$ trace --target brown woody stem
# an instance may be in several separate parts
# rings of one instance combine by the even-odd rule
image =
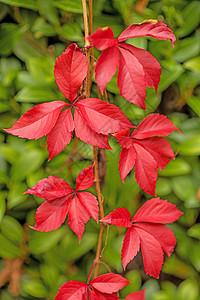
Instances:
[[[102,198],[100,187],[98,168],[98,162],[97,147],[93,147],[94,158],[95,172],[95,179],[97,196],[99,204],[100,214],[100,218],[104,218],[104,212]],[[103,239],[104,225],[102,222],[100,225],[100,229],[98,242],[96,255],[95,259],[95,263],[94,278],[98,276],[99,267],[99,263],[101,256],[102,241]],[[82,0],[83,14],[85,33],[85,47],[89,46],[89,41],[86,39],[89,35],[87,12],[86,0]],[[91,70],[89,67],[88,73],[86,79],[86,83],[85,94],[86,98],[90,98],[90,89],[92,78],[93,68],[94,62],[95,61],[91,60]],[[90,34],[92,33],[93,29],[93,23],[92,18],[93,20],[92,9],[92,0],[89,0],[89,18]],[[86,53],[86,58],[89,64],[90,64],[90,49],[87,48],[85,49]]]

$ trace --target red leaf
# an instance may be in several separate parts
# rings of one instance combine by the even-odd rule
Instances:
[[[84,190],[90,188],[94,183],[95,178],[94,173],[94,164],[89,167],[84,169],[84,170],[80,172],[76,180],[76,191]]]
[[[136,57],[136,58],[142,66],[144,72],[145,78],[145,82],[146,82],[145,86],[148,87],[153,87],[157,93],[157,89],[160,81],[161,70],[160,69],[161,67],[159,63],[153,55],[147,51],[144,50],[133,46],[129,44],[123,43],[125,44],[120,44],[120,48],[121,47],[129,51],[132,55]]]
[[[79,239],[79,243],[81,240],[82,236],[85,229],[85,225],[88,221],[90,217],[90,215],[88,211],[82,204],[77,196],[75,195],[71,202],[71,203],[68,214],[68,223],[73,232],[76,233]]]
[[[61,112],[55,125],[51,131],[49,133],[47,137],[47,141],[49,156],[49,160],[50,160],[58,154],[65,148],[66,144],[70,144],[72,136],[72,131],[74,130],[74,126],[73,119],[71,112],[71,108],[70,108],[66,110],[62,112]]]
[[[128,295],[125,299],[126,300],[145,300],[145,291],[147,290],[143,290],[141,291],[135,292]]]
[[[31,194],[36,195],[44,199],[49,200],[53,200],[69,195],[69,194],[74,192],[72,188],[68,185],[68,183],[61,178],[59,178],[55,176],[50,176],[47,178],[45,178],[37,182],[37,183],[32,189],[28,189],[24,194]]]
[[[140,222],[133,226],[135,226],[144,230],[150,234],[153,235],[160,244],[163,251],[169,256],[171,255],[173,251],[176,244],[176,240],[172,231],[165,225],[161,224],[150,223],[144,222],[146,223]]]
[[[88,192],[80,192],[79,194],[78,192],[78,197],[81,204],[92,218],[97,221],[98,221],[99,217],[99,212],[98,201],[97,201],[95,196],[92,194]]]
[[[140,242],[139,236],[136,230],[132,227],[127,230],[123,243],[122,249],[121,252],[121,258],[123,266],[124,270],[125,269],[128,263],[135,257],[139,250]]]
[[[159,242],[152,235],[141,229],[137,227],[135,227],[135,229],[139,235],[140,239],[140,242],[144,265],[145,273],[156,278],[159,278],[159,274],[164,260],[163,256],[163,252]]]
[[[99,56],[95,70],[95,79],[99,88],[101,93],[103,94],[105,88],[108,82],[111,80],[115,73],[119,63],[119,54],[118,50],[115,46],[107,49]]]
[[[91,44],[97,48],[98,50],[102,50],[106,49],[115,45],[118,41],[114,39],[114,35],[112,29],[109,27],[106,27],[102,28],[98,28],[93,34],[88,37],[87,37]]]
[[[139,124],[133,132],[131,136],[132,138],[141,139],[148,138],[157,135],[167,136],[173,132],[174,131],[180,131],[166,116],[157,114],[150,114]]]
[[[85,283],[77,281],[68,281],[68,282],[61,286],[57,295],[56,294],[55,300],[87,300],[87,286]]]
[[[24,114],[21,117],[10,129],[6,129],[5,131],[13,135],[15,135],[23,138],[34,139],[38,139],[43,136],[48,134],[54,126],[58,118],[59,114],[63,107],[64,107],[68,104],[62,101],[52,101],[54,102],[49,102],[36,105],[36,106],[29,110]]]
[[[106,135],[100,134],[97,133],[88,126],[82,116],[80,112],[76,109],[74,115],[75,130],[76,136],[86,143],[88,143],[92,146],[96,146],[100,148],[108,149],[112,150],[108,143],[108,139]]]
[[[145,86],[145,74],[142,66],[139,62],[136,57],[135,57],[128,51],[122,48],[118,47],[119,50],[121,54],[121,58],[120,61],[118,74],[117,79],[117,84],[120,91],[120,95],[125,97],[128,101],[133,103],[143,109],[147,109],[145,107],[145,97],[146,93]]]
[[[134,144],[135,149],[136,153],[135,168],[135,177],[137,182],[140,186],[145,192],[155,196],[156,180],[158,176],[157,170],[158,166],[156,162],[149,152],[147,151],[142,147],[138,144]]]
[[[98,222],[99,211],[98,202],[95,196],[87,192],[77,192],[81,189],[85,189],[90,187],[94,183],[93,165],[90,167],[85,169],[78,175],[77,180],[77,191],[75,191],[62,179],[55,176],[51,176],[39,181],[33,188],[26,191],[25,194],[34,194],[49,200],[45,202],[37,209],[35,219],[36,217],[36,222],[35,227],[31,227],[39,231],[50,231],[55,230],[60,227],[64,221],[68,213],[69,218],[68,223],[72,230],[77,234],[80,241],[85,228],[85,223],[89,220],[90,216]]]
[[[102,293],[98,291],[93,288],[93,290],[88,289],[89,294],[89,298],[87,299],[92,300],[119,300],[118,295],[117,297],[117,293],[109,294]]]
[[[85,99],[78,102],[77,105],[78,108],[81,113],[83,118],[88,126],[97,133],[106,135],[110,133],[114,133],[119,131],[127,127],[132,127],[132,125],[128,119],[122,111],[117,106],[108,103],[99,99],[93,98],[88,98],[90,99]]]
[[[120,275],[111,273],[106,273],[108,274],[104,274],[97,277],[90,282],[90,286],[91,286],[97,290],[102,293],[111,294],[117,292],[121,289],[123,288],[131,282],[126,279]]]
[[[171,29],[168,28],[167,25],[161,22],[159,22],[155,24],[149,23],[138,24],[132,25],[127,28],[120,34],[119,39],[118,37],[119,42],[122,42],[130,38],[137,37],[150,36],[161,40],[165,40],[170,39],[172,43],[173,47],[176,39],[176,38],[171,30]]]
[[[158,198],[147,201],[136,213],[132,220],[132,227],[129,226],[124,239],[121,254],[123,267],[125,269],[127,265],[136,255],[139,250],[140,245],[144,263],[145,273],[158,278],[163,262],[163,251],[169,256],[170,256],[175,246],[176,242],[173,232],[169,228],[164,225],[158,223],[170,223],[178,219],[183,214],[174,205]],[[124,208],[120,208],[112,212],[107,216],[101,220],[111,225],[127,227],[126,221],[130,221],[130,213]]]
[[[171,223],[177,220],[182,214],[182,212],[177,209],[175,205],[171,203],[166,200],[162,200],[159,198],[155,198],[150,200],[149,200],[137,211],[132,220],[132,222],[141,222],[162,223]]]
[[[72,44],[56,59],[54,73],[58,87],[65,97],[72,102],[76,98],[78,89],[79,89],[82,84],[83,81],[87,74],[88,66],[88,64],[86,60],[86,56],[83,53],[81,49],[75,44]]]
[[[88,284],[83,283],[78,281],[70,281],[61,286],[59,291],[55,299],[58,300],[88,300],[86,299],[95,300],[117,300],[119,299],[116,293],[118,291],[131,282],[119,275],[111,273],[109,273],[97,277]]]
[[[115,137],[116,137],[118,142],[121,146],[121,147],[126,148],[131,148],[129,147],[133,146],[133,141],[130,136],[130,128],[126,128],[122,130],[115,134],[112,135]]]
[[[110,225],[113,225],[121,227],[128,227],[132,226],[131,220],[131,216],[128,210],[122,207],[122,208],[115,209],[115,210],[108,215],[102,219],[101,218],[101,222],[105,222]]]
[[[37,210],[35,217],[36,221],[35,226],[30,228],[43,232],[44,231],[46,232],[58,229],[62,224],[65,220],[68,213],[72,197],[72,195],[69,195],[58,199],[45,201],[45,202],[41,204]]]
[[[136,152],[134,147],[130,147],[129,149],[123,148],[120,154],[119,164],[119,168],[120,176],[123,183],[125,179],[128,174],[132,169],[135,163],[136,157]]]
[[[161,137],[150,137],[152,138],[148,138],[141,140],[136,140],[134,141],[135,143],[140,145],[141,146],[146,150],[147,150],[157,163],[159,169],[164,169],[167,164],[173,159],[175,158],[175,156],[169,142],[163,138]]]

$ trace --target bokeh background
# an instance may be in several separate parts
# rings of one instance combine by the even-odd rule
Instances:
[[[185,135],[175,132],[168,138],[177,156],[158,176],[156,194],[163,199],[168,199],[185,213],[176,224],[169,225],[177,239],[176,249],[170,258],[166,257],[159,280],[154,279],[145,275],[140,254],[128,265],[127,270],[123,271],[120,256],[120,252],[125,231],[123,228],[110,227],[106,247],[103,254],[104,260],[114,272],[120,273],[133,282],[120,293],[122,299],[130,292],[146,288],[146,300],[200,300],[199,284],[200,274],[200,167],[199,157],[200,153],[200,32],[199,24],[200,18],[200,2],[187,0],[94,0],[94,29],[105,26],[111,26],[117,37],[128,25],[141,22],[146,19],[157,19],[166,23],[174,32],[177,38],[174,49],[169,41],[162,41],[151,38],[137,38],[127,41],[134,45],[150,51],[158,60],[163,68],[157,98],[153,89],[148,88],[146,100],[148,110],[144,111],[120,97],[116,84],[116,76],[107,86],[108,96],[111,102],[117,104],[136,126],[148,114],[154,112],[165,114],[183,131]],[[43,200],[35,196],[23,195],[23,192],[35,185],[37,181],[50,175],[61,177],[74,187],[75,178],[81,170],[91,164],[93,157],[92,147],[79,141],[76,149],[72,142],[56,157],[49,162],[46,147],[46,138],[28,141],[7,134],[1,129],[0,136],[0,295],[0,300],[43,299],[53,299],[58,291],[58,287],[68,280],[86,280],[95,255],[99,226],[93,220],[89,220],[80,245],[76,236],[66,223],[56,231],[45,233],[36,232],[28,227],[34,223],[34,216],[36,209]],[[80,47],[84,47],[82,9],[81,0],[0,0],[0,128],[7,128],[14,124],[21,115],[36,104],[47,101],[64,99],[55,82],[53,71],[55,58],[61,54],[70,43],[76,42]],[[133,214],[150,196],[141,191],[135,180],[133,170],[123,184],[120,179],[118,169],[120,148],[113,139],[109,141],[114,151],[99,151],[101,185],[106,215],[115,208],[123,206],[129,209]],[[97,88],[94,82],[91,93],[92,97],[97,97]],[[107,273],[107,268],[101,264],[100,273]],[[95,193],[94,188],[90,190]]]

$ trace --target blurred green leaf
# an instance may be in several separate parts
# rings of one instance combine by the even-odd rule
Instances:
[[[18,25],[15,24],[5,23],[0,25],[0,55],[4,55],[7,56],[11,54],[14,47],[18,40],[20,40],[21,37],[24,29]]]
[[[66,232],[64,226],[55,231],[49,232],[41,232],[30,229],[31,230],[30,235],[29,246],[32,253],[37,255],[45,252],[54,246],[59,242]]]
[[[5,196],[5,192],[0,192],[0,225],[1,223],[1,222],[4,216],[6,208]]]
[[[47,20],[51,23],[56,26],[59,25],[59,15],[58,17],[59,12],[53,5],[53,0],[38,0],[38,4],[39,10],[40,11],[42,15],[44,15]]]
[[[196,280],[196,279],[191,278],[184,281],[179,285],[178,290],[178,299],[181,300],[189,300],[187,299],[194,300],[198,300],[199,298],[199,286],[197,281]]]
[[[168,195],[171,191],[171,186],[169,180],[165,178],[160,178],[160,176],[157,180],[156,185],[156,195],[158,195],[162,197],[163,196],[164,196]]]
[[[25,178],[28,174],[36,170],[40,167],[43,162],[45,158],[43,151],[34,149],[35,150],[30,150],[28,151],[17,160],[15,162],[12,166],[11,171],[11,176],[13,180],[21,180]]]
[[[183,155],[200,155],[200,134],[193,137],[189,138],[188,138],[182,143],[179,145],[180,147],[179,153]]]
[[[69,24],[65,24],[62,26],[60,28],[58,32],[61,36],[68,40],[73,41],[83,41],[83,35],[79,24],[75,23],[71,23]]]
[[[74,0],[73,2],[69,0],[54,0],[53,3],[54,6],[65,11],[75,13],[82,13],[82,3],[78,0]]]
[[[2,221],[0,227],[3,235],[7,237],[10,240],[19,244],[20,243],[22,242],[23,238],[23,233],[22,228],[19,222],[14,218],[10,216],[5,216]]]
[[[185,62],[184,65],[185,68],[191,70],[191,71],[195,71],[200,73],[200,57],[197,57],[193,58]]]
[[[33,58],[35,57],[31,58],[27,61],[27,68],[30,73],[33,77],[35,79],[39,82],[44,82],[49,83],[54,82],[54,74],[53,69],[54,71],[54,65],[55,61],[54,58],[46,57],[42,59],[40,58]]]
[[[48,292],[47,291],[45,287],[41,281],[37,279],[27,279],[22,281],[22,288],[24,292],[33,297],[39,298],[43,298],[47,299]]]
[[[186,161],[180,158],[176,158],[176,159],[171,161],[165,168],[164,170],[158,172],[162,176],[172,176],[185,175],[190,173],[191,172],[191,168],[190,164]]]
[[[187,231],[188,235],[194,238],[196,238],[200,240],[200,224],[198,223],[193,226]]]
[[[200,97],[192,97],[188,99],[187,102],[187,103],[199,117],[200,115]]]
[[[123,289],[120,293],[121,297],[122,298],[124,299],[127,295],[133,292],[138,291],[140,290],[141,286],[142,279],[141,281],[141,275],[139,271],[137,270],[132,270],[128,272],[127,272],[125,277],[126,277],[127,281],[128,280],[132,282],[124,288]]]
[[[196,194],[196,188],[193,183],[190,177],[188,176],[176,176],[176,177],[171,179],[171,182],[172,188],[174,192],[181,200],[186,201],[195,196]]]
[[[38,18],[35,23],[33,27],[32,28],[33,31],[36,38],[39,38],[43,36],[49,36],[47,37],[54,36],[56,35],[56,31],[54,27],[51,25],[45,22],[45,20],[41,18]]]
[[[198,26],[200,18],[200,2],[198,1],[191,1],[184,9],[182,13],[183,23],[181,27],[177,30],[175,34],[180,38],[184,37],[191,33],[193,31],[194,31],[197,26]]]
[[[0,2],[14,6],[17,6],[31,9],[36,10],[38,9],[37,2],[33,0],[0,0]]]
[[[56,100],[58,96],[56,94],[50,87],[45,86],[41,86],[37,85],[38,86],[26,86],[19,91],[16,96],[16,100],[19,102],[26,102],[37,103]]]
[[[5,259],[6,258],[12,258],[19,257],[20,255],[20,249],[10,241],[3,235],[0,232],[0,246],[1,244],[0,251],[0,256]]]
[[[195,56],[199,54],[200,48],[200,38],[197,34],[195,37],[189,37],[185,39],[178,41],[177,42],[177,47],[175,48],[174,57],[174,58],[180,62],[183,62],[190,58]]]
[[[26,200],[28,196],[27,195],[23,195],[23,193],[27,190],[27,186],[23,183],[21,183],[17,182],[10,186],[8,193],[8,201],[7,205],[9,209],[10,209],[18,205]]]
[[[158,93],[160,93],[167,89],[173,82],[179,78],[184,71],[184,70],[182,66],[177,64],[178,65],[171,66],[170,68],[166,69],[162,68],[160,82],[158,89]]]

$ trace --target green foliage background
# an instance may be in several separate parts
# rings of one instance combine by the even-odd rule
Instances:
[[[115,77],[107,86],[109,97],[113,103],[117,104],[135,124],[139,123],[146,115],[154,111],[165,114],[186,134],[174,133],[170,136],[169,140],[177,156],[159,175],[156,192],[162,199],[167,199],[178,206],[184,213],[179,222],[170,226],[177,239],[176,249],[170,259],[166,257],[159,281],[144,274],[140,253],[123,273],[120,257],[121,246],[125,230],[113,227],[110,228],[107,246],[104,252],[104,259],[114,272],[119,272],[133,282],[120,293],[122,299],[130,292],[146,288],[146,300],[198,300],[200,296],[199,288],[200,270],[200,217],[199,213],[200,201],[200,164],[199,160],[200,150],[200,32],[199,24],[200,16],[200,2],[185,0],[140,1],[132,0],[94,0],[94,28],[111,26],[116,36],[130,24],[141,22],[145,19],[157,19],[168,24],[178,38],[173,49],[169,41],[162,41],[151,38],[132,38],[129,43],[150,51],[161,62],[162,74],[157,99],[153,89],[147,89],[147,112],[127,102],[119,96]],[[32,187],[39,180],[50,175],[55,175],[63,178],[73,186],[75,178],[82,169],[90,165],[93,157],[92,147],[79,141],[78,148],[72,168],[69,164],[63,167],[73,147],[73,142],[59,155],[49,162],[45,138],[29,141],[8,135],[2,130],[0,134],[0,280],[1,285],[0,300],[23,299],[53,299],[57,293],[58,287],[68,280],[86,280],[94,258],[99,226],[92,219],[88,222],[81,244],[66,223],[59,230],[48,233],[37,232],[27,227],[34,224],[34,216],[36,209],[42,200],[35,196],[23,195],[24,190]],[[72,42],[77,42],[79,46],[84,47],[83,32],[82,5],[80,0],[0,0],[0,101],[0,128],[9,128],[26,111],[41,102],[64,99],[55,82],[53,71],[55,59]],[[115,208],[123,206],[129,209],[133,214],[149,196],[140,191],[132,172],[123,184],[120,179],[118,170],[119,146],[112,140],[113,151],[106,151],[107,168],[103,190],[105,210],[106,214]],[[12,276],[5,276],[6,264],[13,266],[17,257],[22,262],[23,272],[13,267]],[[97,95],[95,83],[92,89],[92,97]],[[102,265],[99,272],[104,273],[108,270]],[[146,7],[140,5],[146,2]],[[17,292],[19,286],[19,296]]]

